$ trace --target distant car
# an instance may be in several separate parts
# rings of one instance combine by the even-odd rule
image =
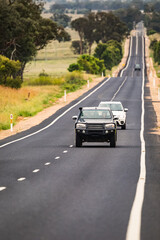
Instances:
[[[140,64],[135,64],[134,69],[136,72],[137,70],[140,71],[141,69],[141,68]]]
[[[123,129],[126,129],[126,113],[128,110],[127,108],[123,108],[123,106],[121,102],[111,101],[102,101],[101,103],[100,101],[99,107],[105,107],[110,108],[113,114],[113,116],[119,118],[115,121],[117,122],[117,126],[120,126],[122,130]]]
[[[108,142],[110,143],[110,147],[115,147],[116,145],[117,138],[116,123],[115,121],[117,118],[114,119],[112,112],[109,108],[101,107],[82,107],[84,108],[79,108],[80,112],[78,116],[73,116],[72,119],[75,120],[75,146],[77,147],[81,147],[83,142]]]

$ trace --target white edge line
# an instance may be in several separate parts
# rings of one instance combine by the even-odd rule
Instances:
[[[146,177],[146,173],[145,154],[145,149],[144,130],[144,116],[145,112],[144,105],[144,85],[145,81],[144,64],[144,37],[142,37],[143,61],[143,73],[142,92],[141,96],[142,100],[142,105],[141,124],[141,129],[140,133],[141,147],[140,167],[140,173],[138,181],[137,186],[135,197],[132,207],[129,220],[126,236],[126,240],[140,240],[141,228],[142,206],[143,207],[144,196]]]
[[[50,127],[51,126],[67,113],[76,106],[82,102],[94,93],[99,89],[111,79],[111,77],[107,79],[103,82],[103,83],[91,92],[85,97],[79,101],[75,104],[73,105],[65,111],[54,120],[48,125],[41,129],[35,132],[30,134],[18,139],[12,141],[4,144],[0,146],[0,148],[2,148],[13,143],[20,141],[32,136],[37,134]]]
[[[36,169],[31,172],[36,173],[40,171],[40,169]]]
[[[136,57],[138,54],[138,33],[136,31]]]
[[[121,72],[120,77],[122,77],[123,73],[128,67],[130,60],[132,47],[132,39],[133,39],[131,35],[131,40],[130,49],[128,61],[126,66]]]
[[[48,162],[43,165],[47,166],[51,164],[52,163]]]
[[[27,180],[25,179],[27,178],[23,177],[16,180],[20,182],[21,181]]]
[[[65,150],[64,149],[63,153],[67,153],[69,151]]]

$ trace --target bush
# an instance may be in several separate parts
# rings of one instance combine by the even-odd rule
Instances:
[[[47,77],[50,76],[46,73],[45,72],[43,69],[43,73],[42,71],[39,75],[39,77],[45,76],[43,77]]]
[[[8,77],[6,80],[6,82],[5,86],[17,89],[21,87],[22,82],[20,77],[15,78],[13,79]]]
[[[64,81],[63,78],[53,78],[45,76],[41,76],[38,78],[29,80],[25,82],[24,81],[24,85],[31,86],[38,86],[53,85],[62,85]]]
[[[21,80],[17,77],[19,70],[20,72],[21,65],[19,61],[15,61],[8,59],[8,58],[1,55],[0,56],[0,85],[2,85],[14,88],[20,88],[22,83]]]
[[[153,57],[154,55],[154,61],[158,63],[159,66],[160,64],[160,41],[158,41],[158,42],[154,44],[154,49],[153,47],[154,52]]]
[[[156,31],[152,29],[147,29],[147,35],[152,35],[156,33]]]
[[[68,73],[65,77],[65,82],[63,86],[64,90],[73,91],[74,91],[80,87],[81,86],[87,83],[87,82],[84,78],[82,74],[77,72],[72,72],[74,73]]]
[[[78,71],[80,71],[80,66],[78,64],[74,63],[72,65],[71,63],[68,69],[69,72]]]
[[[150,49],[154,50],[154,48],[156,45],[158,41],[155,39],[154,38],[151,42],[149,48],[150,46]]]
[[[84,55],[80,56],[78,60],[78,64],[82,70],[86,71],[87,73],[96,74],[100,74],[105,71],[104,61],[94,57],[94,56],[87,55]]]

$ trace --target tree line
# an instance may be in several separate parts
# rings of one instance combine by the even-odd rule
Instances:
[[[79,38],[79,44],[80,54],[84,54],[84,49],[87,45],[87,48],[90,55],[93,43],[96,42],[97,44],[100,42],[105,43],[110,40],[115,40],[119,42],[122,42],[125,37],[127,36],[128,32],[128,30],[126,24],[121,21],[120,20],[120,19],[111,12],[108,13],[104,12],[100,12],[96,13],[92,12],[82,17],[76,19],[71,22],[71,26],[74,30],[78,32]]]
[[[95,74],[101,74],[105,75],[105,70],[107,69],[111,70],[113,66],[117,65],[119,64],[121,60],[123,55],[122,52],[122,44],[115,40],[110,40],[105,43],[99,43],[96,48],[93,55],[84,54],[79,57],[77,63],[74,63],[69,66],[68,71],[72,72],[75,71],[84,71],[88,73]]]
[[[81,10],[86,11],[94,10],[99,11],[109,10],[126,9],[131,7],[135,7],[140,9],[144,9],[144,1],[136,1],[138,0],[126,1],[114,0],[108,1],[110,0],[102,1],[86,1],[88,0],[81,2],[83,1],[68,2],[70,1],[62,1],[58,0],[54,2],[56,3],[52,5],[51,6],[49,11],[52,13],[60,11],[62,11],[63,8],[65,10],[63,11],[73,10],[73,11],[77,10],[77,11]]]

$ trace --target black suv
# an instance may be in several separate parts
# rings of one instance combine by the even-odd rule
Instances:
[[[116,146],[117,136],[116,124],[115,120],[118,118],[114,118],[112,112],[109,108],[103,107],[82,107],[84,108],[79,108],[80,110],[79,116],[73,116],[72,119],[75,120],[75,143],[76,147],[81,147],[83,142],[110,142],[110,147],[114,147]]]

